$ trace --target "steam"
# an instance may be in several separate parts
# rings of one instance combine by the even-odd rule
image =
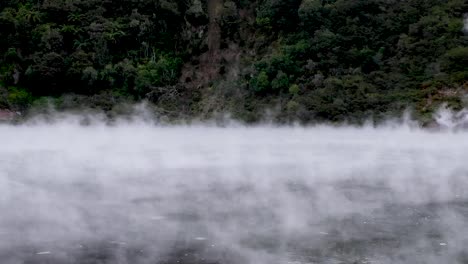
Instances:
[[[466,130],[468,127],[468,110],[464,109],[460,111],[456,112],[450,110],[445,107],[441,107],[434,115],[435,122],[438,126],[439,128],[449,130]]]
[[[432,132],[409,126],[361,127],[252,127],[232,126],[224,128],[200,125],[158,126],[145,122],[117,122],[111,126],[103,124],[98,117],[84,126],[76,119],[68,117],[54,123],[40,122],[0,126],[1,145],[0,152],[0,257],[3,263],[234,263],[462,263],[467,260],[468,221],[468,135],[463,132],[446,131]],[[453,120],[441,114],[440,120],[445,120],[445,127],[454,126]]]

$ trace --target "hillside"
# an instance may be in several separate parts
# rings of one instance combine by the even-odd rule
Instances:
[[[468,11],[468,3],[463,0],[213,0],[2,0],[0,5],[0,108],[26,112],[30,109],[40,109],[51,103],[60,110],[88,107],[105,111],[111,116],[125,112],[124,104],[147,100],[157,112],[174,118],[183,117],[213,118],[220,113],[229,113],[235,118],[252,123],[268,116],[281,123],[296,121],[307,123],[318,121],[359,122],[369,118],[378,120],[413,108],[416,118],[425,123],[431,122],[430,114],[444,101],[455,110],[464,108],[468,103],[464,100],[468,87],[468,23],[464,26]]]

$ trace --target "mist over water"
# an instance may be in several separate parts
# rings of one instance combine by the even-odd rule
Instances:
[[[108,126],[101,124],[82,126],[75,122],[62,121],[49,124],[41,122],[18,125],[0,125],[0,262],[8,264],[63,263],[119,263],[123,264],[190,263],[230,263],[235,264],[298,263],[468,263],[468,162],[468,133],[447,131],[431,132],[405,126],[375,128],[333,127],[321,126],[306,128],[251,127],[175,126],[157,126],[138,122]]]

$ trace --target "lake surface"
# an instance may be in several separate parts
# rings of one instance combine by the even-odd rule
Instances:
[[[310,128],[240,127],[221,128],[197,126],[159,127],[139,123],[108,126],[102,125],[80,126],[73,122],[61,122],[53,124],[0,125],[0,262],[6,264],[111,264],[172,264],[197,263],[218,264],[385,263],[468,263],[468,133],[426,132],[405,127],[391,128],[335,128],[322,126]]]

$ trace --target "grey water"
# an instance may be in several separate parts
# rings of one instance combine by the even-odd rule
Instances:
[[[447,131],[432,132],[406,126],[368,127],[265,127],[157,126],[141,123],[122,123],[111,126],[96,124],[85,126],[72,122],[0,125],[0,263],[11,264],[142,264],[197,263],[218,264],[385,263],[468,263],[468,133]]]

